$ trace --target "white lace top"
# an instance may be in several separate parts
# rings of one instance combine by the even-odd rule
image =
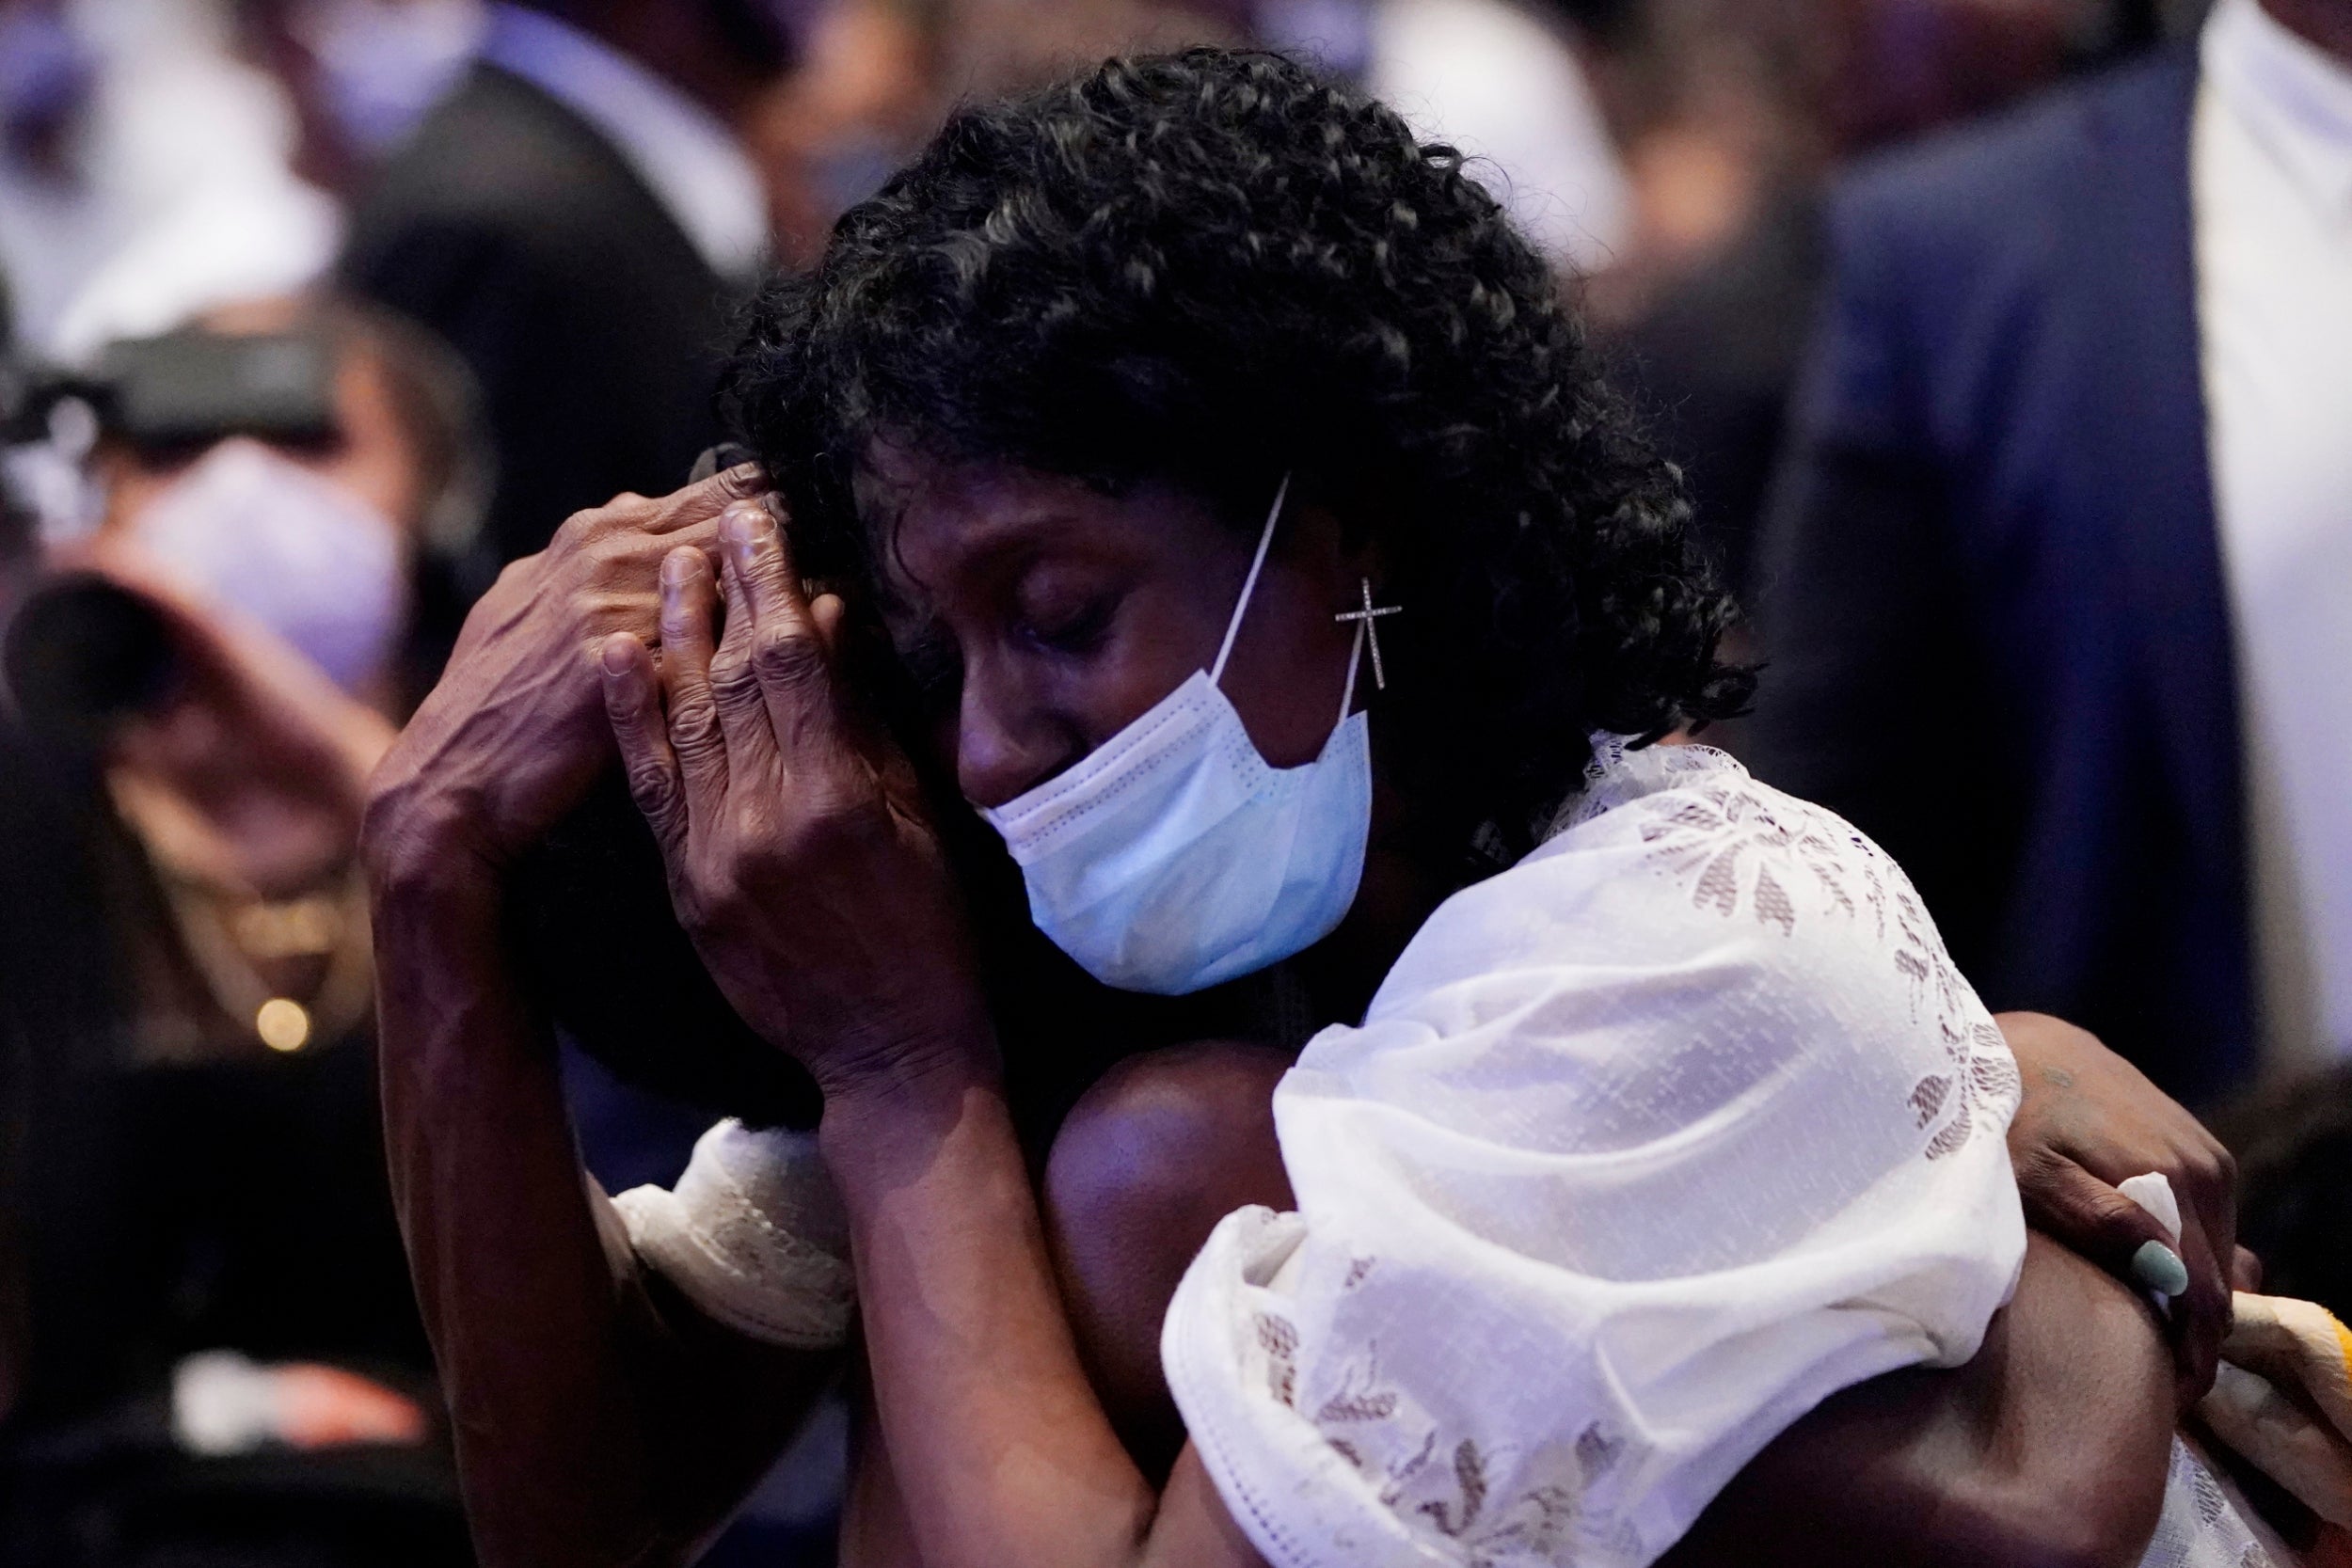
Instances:
[[[1275,1095],[1278,1130],[1299,1211],[1244,1210],[1224,1220],[1184,1276],[1164,1325],[1163,1361],[1192,1438],[1234,1517],[1277,1568],[1565,1564],[1644,1568],[1679,1538],[1722,1486],[1772,1438],[1831,1392],[1902,1366],[1965,1362],[2017,1277],[2025,1231],[2003,1135],[2019,1090],[2012,1058],[1898,866],[1840,818],[1757,784],[1730,757],[1703,747],[1605,748],[1550,839],[1514,868],[1449,899],[1406,947],[1360,1025],[1317,1035]]]

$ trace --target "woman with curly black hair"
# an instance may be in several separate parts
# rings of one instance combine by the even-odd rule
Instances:
[[[2225,1161],[2201,1129],[2062,1024],[1985,1015],[1897,869],[1849,828],[1675,736],[1739,708],[1750,679],[1716,659],[1731,608],[1689,541],[1677,478],[1636,439],[1543,265],[1448,150],[1421,146],[1393,113],[1275,56],[1207,51],[1123,62],[1019,103],[972,108],[837,230],[818,268],[762,297],[729,394],[758,467],[580,516],[496,590],[378,782],[369,819],[396,1179],[486,1560],[674,1561],[721,1517],[862,1328],[866,1418],[844,1546],[862,1563],[1608,1563],[1772,1561],[2133,1562],[2159,1525],[2236,1545],[2246,1528],[2175,1433],[2162,1331],[2127,1287],[2025,1231],[2006,1127],[2037,1219],[2182,1302],[2183,1385],[2208,1379],[2231,1257]],[[825,1089],[815,1137],[721,1123],[676,1188],[581,1199],[534,1006],[497,956],[503,873],[596,772],[598,702],[702,958],[738,1012]],[[1140,994],[1175,1048],[1129,1055],[1089,1090],[1032,1166],[1006,1085],[1033,1037],[1102,987]],[[2187,1189],[2170,1228],[2103,1183],[2153,1168]],[[1009,850],[1030,919],[992,901]],[[1077,966],[1017,956],[1038,932]]]

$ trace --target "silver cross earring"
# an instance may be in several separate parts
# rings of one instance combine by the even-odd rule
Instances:
[[[1359,623],[1369,641],[1376,689],[1385,690],[1385,673],[1377,635],[1376,622],[1378,618],[1402,612],[1402,605],[1375,606],[1368,577],[1361,578],[1361,609],[1337,614],[1334,618],[1339,623]]]

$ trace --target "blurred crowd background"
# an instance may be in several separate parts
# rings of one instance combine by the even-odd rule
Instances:
[[[2352,1035],[2352,6],[2335,1],[1885,0],[0,0],[1,594],[9,701],[0,715],[0,1564],[456,1563],[468,1560],[441,1419],[386,1193],[375,1110],[365,907],[354,866],[359,781],[437,669],[473,596],[578,507],[675,487],[719,434],[711,400],[734,309],[770,265],[798,266],[951,108],[1133,49],[1248,42],[1311,55],[1468,153],[1581,299],[1593,341],[1690,482],[1697,522],[1754,612],[1736,655],[1766,664],[1757,713],[1713,735],[1772,781],[1843,811],[1910,867],[1964,968],[1995,1006],[2047,1008],[2097,1030],[2173,1094],[2237,1129],[2249,1218],[2279,1289],[2352,1308],[2335,1257],[2352,1166],[2352,1097],[2332,1066]],[[588,1164],[611,1190],[675,1177],[708,1109],[667,1101],[574,1052],[566,1079]],[[842,1468],[837,1410],[787,1456],[710,1561],[822,1563]]]

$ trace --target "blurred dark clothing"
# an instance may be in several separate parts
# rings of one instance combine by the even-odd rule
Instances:
[[[1717,254],[1667,286],[1638,320],[1613,336],[1608,344],[1619,379],[1651,418],[1657,445],[1685,472],[1699,528],[1736,590],[1745,593],[1750,583],[1755,540],[1785,435],[1788,404],[1802,367],[1828,259],[1820,202],[1811,191],[1790,186],[1767,198],[1756,219]]]
[[[2352,1064],[2281,1080],[2216,1117],[2215,1128],[2239,1162],[2239,1243],[2254,1251],[2264,1263],[2263,1292],[2315,1301],[2342,1319],[2352,1321],[2352,1251],[2344,1242],[2352,1231]]]
[[[0,1563],[123,1564],[189,1560],[340,1564],[463,1561],[464,1539],[446,1448],[364,1449],[201,1460],[176,1449],[169,1430],[172,1368],[190,1352],[227,1347],[262,1360],[313,1360],[353,1370],[434,1407],[430,1360],[405,1273],[384,1169],[372,1043],[367,1026],[280,1056],[259,1046],[160,1062],[139,1049],[139,1018],[171,928],[152,870],[88,779],[0,725],[0,1351],[17,1393],[0,1426]],[[176,1557],[195,1544],[226,1556]]]
[[[1830,214],[1834,271],[1760,565],[1766,682],[1749,755],[1764,778],[1848,816],[1911,871],[1962,967],[1994,1008],[2043,1008],[2091,1028],[2191,1105],[2209,1104],[2249,1072],[2254,1057],[2237,695],[2208,463],[2193,266],[2188,148],[2196,61],[2185,51],[2062,91],[1999,121],[1879,162],[1843,187]]]
[[[657,496],[675,489],[701,451],[720,438],[712,400],[730,333],[737,287],[718,276],[640,176],[599,132],[544,90],[490,64],[477,64],[387,166],[356,211],[342,270],[352,287],[432,326],[458,350],[481,384],[500,467],[487,527],[504,561],[538,550],[565,515],[630,490]]]

